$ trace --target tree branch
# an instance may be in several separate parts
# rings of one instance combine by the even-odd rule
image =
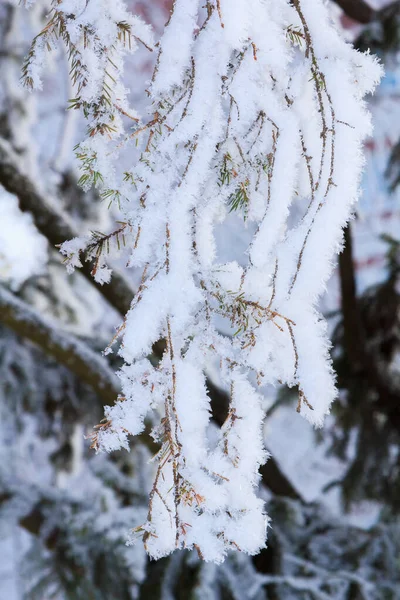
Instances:
[[[112,404],[120,390],[118,379],[105,360],[85,344],[72,335],[62,330],[45,319],[32,308],[0,285],[0,321],[19,335],[29,340],[38,346],[47,354],[55,358],[58,362],[66,367],[83,382],[90,386],[101,400],[103,404]]]
[[[274,495],[288,497],[294,499],[301,500],[301,495],[292,484],[288,478],[281,469],[277,461],[271,455],[265,464],[261,466],[259,471],[261,475],[263,483]],[[229,408],[229,396],[225,391],[215,385],[207,378],[207,388],[209,396],[211,400],[211,406],[213,419],[221,428],[225,421]]]
[[[12,514],[13,523],[18,523],[20,527],[39,539],[42,547],[35,550],[36,559],[42,558],[41,552],[46,552],[46,561],[40,569],[37,564],[34,578],[27,580],[26,597],[45,598],[52,597],[55,584],[59,594],[63,597],[69,597],[72,589],[84,594],[78,597],[116,598],[125,599],[132,597],[128,592],[134,581],[130,564],[123,549],[125,540],[123,530],[119,521],[121,533],[111,536],[106,527],[93,528],[93,520],[102,509],[96,505],[96,497],[88,490],[86,497],[78,498],[64,489],[60,490],[40,484],[33,484],[17,474],[11,473],[8,477],[0,473],[0,511],[4,507],[5,515]],[[88,554],[76,553],[77,543],[84,544]],[[131,497],[136,501],[137,496],[143,504],[144,498],[133,492]],[[76,526],[75,515],[81,516],[79,530]],[[119,518],[123,517],[123,507],[119,513]],[[113,581],[113,573],[117,574]],[[60,520],[60,511],[63,516]]]
[[[361,24],[368,24],[374,21],[381,21],[391,17],[396,10],[400,9],[400,4],[399,0],[395,0],[379,10],[374,9],[364,0],[331,0],[341,7],[344,12],[347,16]]]
[[[339,268],[341,295],[341,308],[343,317],[344,339],[346,349],[350,363],[354,372],[358,372],[363,369],[365,362],[365,354],[366,342],[361,319],[360,308],[357,300],[355,273],[354,266],[351,227],[349,223],[344,232],[344,247],[342,252],[339,256]]]
[[[396,380],[390,372],[390,366],[386,365],[371,349],[366,333],[362,317],[361,307],[356,292],[354,259],[353,261],[351,228],[349,223],[345,231],[345,245],[343,251],[339,257],[339,270],[341,293],[341,308],[343,317],[344,345],[350,370],[354,377],[368,382],[369,390],[377,392],[374,404],[379,407],[385,406],[390,409],[393,416],[393,421],[398,428],[400,423],[399,410],[399,391]]]
[[[38,230],[45,236],[53,247],[79,235],[68,215],[58,208],[52,205],[47,198],[42,195],[28,176],[22,171],[18,157],[8,142],[0,138],[0,184],[9,192],[18,198],[20,209],[31,214]],[[98,290],[107,301],[124,316],[129,309],[134,295],[134,290],[122,274],[114,270],[111,282],[107,285],[101,285],[95,282],[91,274],[91,266],[84,261],[81,271],[85,276]]]
[[[0,320],[23,337],[30,339],[59,362],[67,367],[95,390],[104,404],[111,404],[119,392],[118,382],[105,361],[80,342],[68,334],[58,332],[31,308],[2,288],[0,288],[0,307],[7,307],[0,316]],[[54,246],[78,235],[68,215],[59,209],[50,205],[49,201],[37,190],[35,185],[21,170],[18,158],[7,141],[0,138],[0,184],[9,192],[18,197],[21,210],[31,213],[37,228]],[[83,263],[82,272],[117,311],[124,315],[129,310],[134,291],[122,275],[114,272],[111,284],[102,286],[96,283],[90,273],[91,269],[88,263]],[[275,494],[297,498],[301,495],[296,491],[275,460],[271,457],[261,470],[264,483]],[[228,411],[229,395],[218,388],[208,380],[207,384],[215,420],[221,426]],[[160,359],[164,350],[164,343],[160,341],[152,347],[155,354]],[[108,372],[103,389],[101,383],[103,368]],[[82,348],[88,352],[81,354]]]
[[[38,346],[47,354],[51,356],[77,376],[83,382],[90,386],[100,399],[103,405],[112,404],[120,391],[118,379],[105,360],[81,341],[72,335],[53,325],[28,305],[0,285],[0,321],[19,335],[29,340]],[[261,468],[261,472],[264,484],[276,495],[283,495],[295,498],[301,497],[281,470],[274,459],[270,458],[267,463]],[[221,426],[228,410],[229,398],[227,394],[208,381],[208,387],[214,412],[214,420]],[[154,446],[147,432],[140,436],[140,440],[154,450]]]
[[[362,24],[366,24],[371,22],[375,16],[377,11],[372,8],[368,3],[363,0],[333,0],[336,4],[340,6],[347,16],[358,22]]]

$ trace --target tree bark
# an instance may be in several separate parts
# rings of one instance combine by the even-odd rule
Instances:
[[[342,252],[339,257],[339,266],[341,297],[341,306],[343,318],[344,338],[347,355],[354,372],[358,372],[364,368],[365,364],[365,337],[359,308],[357,300],[355,275],[352,243],[351,228],[350,223],[346,228],[344,234],[344,247]]]

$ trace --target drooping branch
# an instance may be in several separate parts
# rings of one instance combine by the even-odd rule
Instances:
[[[156,559],[178,548],[195,548],[202,559],[221,561],[231,548],[254,554],[264,546],[266,521],[262,501],[256,497],[260,467],[267,458],[262,438],[263,404],[256,387],[278,382],[299,388],[298,412],[319,426],[336,396],[325,331],[315,304],[330,273],[332,256],[336,252],[353,203],[361,166],[360,145],[370,128],[370,119],[358,100],[379,81],[382,72],[376,61],[352,53],[332,29],[328,49],[325,34],[332,26],[323,0],[293,0],[292,26],[285,28],[285,36],[276,33],[282,27],[267,5],[242,0],[230,15],[227,0],[209,3],[206,21],[198,0],[177,0],[159,49],[159,54],[149,93],[155,117],[146,124],[137,123],[134,132],[120,143],[123,127],[108,137],[103,121],[89,124],[89,138],[79,146],[83,174],[80,181],[86,190],[92,184],[114,197],[123,197],[122,222],[142,232],[130,249],[129,265],[142,269],[142,283],[120,331],[125,335],[119,352],[126,362],[120,372],[122,400],[106,410],[106,423],[98,428],[93,447],[110,451],[129,447],[128,436],[141,434],[149,411],[163,415],[151,434],[162,446],[156,457],[158,468],[150,496],[147,521],[133,531],[141,537],[149,554]],[[219,265],[214,230],[217,218],[226,220],[229,209],[256,223],[256,234],[248,247],[248,265],[243,269],[235,260]],[[230,400],[217,445],[210,450],[207,433],[211,409],[205,377],[211,361],[220,363],[221,382],[230,390]],[[117,182],[110,164],[110,142],[116,152],[136,138],[142,156],[123,181]],[[80,239],[63,248],[72,268],[79,265]],[[148,361],[153,345],[164,336],[168,341],[159,363]],[[233,335],[224,339],[217,330],[219,316],[229,322]],[[301,204],[297,222],[287,223],[293,202]],[[100,59],[106,55],[101,26],[96,32]],[[76,15],[60,15],[66,28],[75,26]],[[89,96],[94,107],[102,105],[101,89]],[[171,40],[186,30],[185,41],[177,47]],[[294,71],[294,54],[304,69]],[[306,182],[298,174],[302,163],[305,170]],[[24,75],[30,85],[28,60]]]
[[[104,404],[111,403],[117,397],[119,390],[118,382],[106,362],[88,347],[85,347],[84,362],[81,354],[75,352],[81,342],[69,334],[63,333],[48,324],[28,306],[13,296],[3,288],[0,288],[0,304],[9,307],[0,315],[0,320],[16,332],[40,346],[46,352],[52,355],[61,364],[65,365],[96,391],[96,386],[100,385],[102,369],[106,375],[107,386],[100,388],[99,396]],[[7,191],[17,196],[22,210],[31,214],[39,231],[54,245],[77,236],[74,226],[68,215],[50,204],[46,198],[37,190],[33,182],[20,169],[17,156],[5,140],[0,139],[0,182]],[[83,262],[82,272],[115,309],[124,315],[129,308],[134,292],[124,277],[114,270],[111,283],[105,286],[97,285],[91,274],[91,266]],[[276,494],[300,497],[281,470],[275,459],[271,458],[262,468],[263,483]],[[229,395],[208,380],[207,385],[216,422],[221,426],[226,416],[229,403]],[[164,343],[160,342],[152,348],[160,359],[164,350]],[[98,364],[100,377],[96,385],[97,372],[93,365]],[[35,320],[30,318],[31,313],[35,315]],[[142,436],[146,442],[148,436]],[[94,362],[88,362],[93,358]],[[18,316],[16,312],[18,306]]]
[[[70,370],[83,382],[91,387],[104,405],[113,402],[120,390],[119,381],[110,368],[106,360],[102,358],[86,344],[69,333],[62,331],[59,325],[55,325],[46,320],[33,309],[2,286],[0,286],[0,321],[20,336],[29,340]],[[296,498],[300,497],[280,468],[275,459],[271,458],[267,465],[263,466],[261,471],[264,485],[277,495],[284,495]],[[211,398],[215,421],[218,425],[222,426],[229,404],[229,397],[227,393],[220,389],[209,381],[208,387]],[[147,433],[140,436],[140,440],[150,446],[151,451],[156,450]]]
[[[151,557],[158,558],[178,547],[195,547],[202,559],[219,561],[228,547],[255,553],[264,542],[262,507],[254,498],[254,484],[265,455],[261,442],[262,406],[245,373],[253,369],[258,385],[276,380],[300,388],[299,412],[319,425],[336,394],[324,340],[312,306],[320,293],[319,282],[329,276],[327,257],[336,250],[351,202],[347,193],[340,193],[346,153],[357,156],[356,150],[369,127],[369,119],[359,128],[345,121],[335,84],[342,41],[335,37],[336,48],[329,47],[328,62],[321,60],[322,20],[330,27],[322,3],[294,0],[293,18],[297,25],[286,31],[287,46],[276,53],[289,59],[295,51],[306,66],[304,81],[316,108],[314,121],[301,123],[302,156],[307,166],[310,189],[300,189],[295,167],[298,155],[288,160],[289,147],[300,149],[295,86],[283,91],[278,85],[254,90],[251,110],[243,98],[242,90],[268,71],[274,84],[280,77],[258,30],[248,25],[241,35],[229,20],[224,2],[214,4],[214,10],[186,49],[171,47],[168,41],[174,29],[192,31],[197,26],[198,4],[194,0],[189,11],[177,0],[164,38],[160,41],[159,56],[150,92],[155,118],[135,131],[136,137],[148,132],[149,140],[142,140],[143,157],[134,168],[134,189],[127,189],[127,217],[140,224],[143,234],[131,257],[131,263],[144,268],[143,291],[127,317],[121,354],[126,362],[123,380],[124,402],[106,412],[110,426],[98,444],[108,451],[127,446],[127,431],[134,435],[141,431],[146,412],[164,402],[163,418],[155,434],[163,446],[157,457],[159,467],[150,496],[147,522],[137,529]],[[257,222],[257,230],[249,249],[249,263],[245,270],[234,263],[214,264],[212,224],[219,209],[227,208]],[[209,397],[203,392],[207,358],[220,360],[222,380],[231,391],[227,418],[223,421],[220,445],[210,454],[206,443]],[[270,233],[281,231],[295,195],[300,195],[305,207],[304,218],[281,240]],[[167,350],[156,370],[144,358],[160,334],[168,335]],[[244,514],[260,523],[259,538],[247,539],[236,535]],[[216,333],[215,315],[230,321],[234,341],[225,343]],[[216,521],[208,533],[198,523],[218,496],[218,514],[227,517],[215,519],[215,507],[205,527]],[[359,114],[353,78],[343,81],[342,96],[346,94]],[[205,108],[202,88],[214,90],[213,109]],[[260,101],[269,90],[282,111],[272,112],[270,100]],[[269,356],[257,343],[273,339],[278,336]],[[261,277],[271,282],[270,289],[255,290],[254,282]],[[217,543],[203,548],[205,536],[217,532]],[[379,79],[378,67],[370,62],[371,81]],[[275,349],[285,346],[285,357],[275,362]],[[239,487],[244,497],[229,506]],[[309,275],[315,271],[315,256],[319,255],[318,277]],[[329,222],[331,227],[321,236],[317,231]],[[211,59],[208,48],[220,48]],[[260,210],[255,211],[255,200],[261,200]],[[354,175],[362,166],[353,162]],[[245,444],[244,430],[253,443]],[[268,20],[260,8],[259,18]],[[148,323],[148,311],[155,317]]]
[[[260,473],[263,484],[276,496],[282,496],[291,498],[301,500],[301,494],[299,493],[281,468],[277,460],[271,455],[265,464],[260,467]],[[209,379],[206,384],[211,403],[213,419],[216,424],[221,427],[223,426],[228,414],[230,400],[229,396],[225,391],[218,387]]]

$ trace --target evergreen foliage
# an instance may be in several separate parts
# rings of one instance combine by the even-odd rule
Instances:
[[[388,237],[387,279],[357,298],[348,232],[346,251],[341,257],[342,311],[334,317],[332,361],[329,355],[328,328],[317,306],[357,196],[362,141],[371,128],[363,97],[379,80],[381,69],[372,58],[343,43],[320,0],[176,0],[165,30],[156,43],[149,27],[134,13],[141,3],[75,0],[25,2],[30,11],[0,0],[0,212],[5,199],[11,205],[8,218],[18,224],[21,214],[12,201],[30,216],[14,232],[22,249],[25,239],[35,257],[29,263],[3,241],[0,228],[0,530],[10,541],[16,525],[29,534],[20,553],[21,599],[398,599],[398,398],[399,241]],[[345,466],[339,487],[345,503],[339,518],[324,506],[307,501],[273,457],[265,464],[263,419],[280,410],[283,402],[318,426],[333,404],[330,428],[317,434]],[[48,148],[38,150],[35,105],[49,97],[47,68],[69,62],[72,96],[64,118],[62,146],[74,148],[82,171],[76,176],[62,150],[55,161],[44,159]],[[397,6],[376,14],[357,44],[394,53]],[[156,62],[147,90],[150,117],[132,108],[126,82],[134,81],[131,55]],[[249,242],[245,262],[221,259],[216,229],[226,235],[234,222]],[[345,511],[369,498],[382,504],[374,526],[364,529],[348,524]],[[21,71],[26,88],[44,85],[41,97],[17,86]],[[396,186],[396,156],[389,173]],[[62,261],[52,248],[61,245]]]

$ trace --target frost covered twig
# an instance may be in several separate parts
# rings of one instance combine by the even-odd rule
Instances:
[[[280,382],[299,390],[298,411],[314,424],[321,425],[336,395],[324,320],[315,309],[342,241],[342,232],[357,197],[362,160],[361,143],[370,130],[370,120],[362,101],[365,94],[374,88],[382,70],[371,57],[357,53],[343,41],[332,26],[323,0],[236,1],[234,7],[226,0],[207,2],[205,14],[199,0],[175,0],[170,20],[158,45],[158,56],[150,88],[151,118],[133,124],[133,132],[125,134],[122,126],[108,128],[96,107],[103,107],[108,120],[116,117],[113,100],[105,109],[103,86],[89,87],[90,97],[74,102],[89,118],[88,138],[77,150],[82,163],[82,186],[96,185],[105,196],[118,199],[124,226],[137,234],[127,245],[129,266],[142,270],[141,288],[125,319],[120,353],[126,363],[119,372],[124,397],[106,411],[106,426],[98,429],[96,445],[108,451],[128,446],[128,436],[143,432],[145,415],[154,410],[161,422],[152,435],[160,444],[147,522],[136,530],[155,559],[181,547],[195,548],[202,559],[221,562],[230,548],[256,554],[265,543],[267,516],[255,492],[259,479],[258,469],[267,459],[261,436],[263,413],[260,396],[249,376],[254,375],[258,386]],[[216,222],[225,222],[234,211],[256,230],[247,250],[247,264],[220,262],[214,233]],[[221,379],[231,394],[228,416],[216,447],[210,448],[207,436],[211,407],[205,384],[207,366],[218,360]],[[95,81],[106,81],[107,36],[118,35],[118,26],[100,2],[96,23],[108,18],[107,30],[94,26]],[[63,15],[63,39],[67,46],[75,33],[73,55],[85,56],[89,8],[82,3],[82,14]],[[115,166],[120,153],[135,143],[140,157],[122,177]],[[166,338],[166,349],[157,365],[147,359],[154,343]],[[79,267],[79,252],[87,248],[87,241],[76,247],[76,255],[68,241],[61,250]],[[86,93],[86,74],[80,70],[75,78],[79,93]],[[221,317],[231,328],[232,337],[222,337],[217,330]],[[121,62],[125,48],[115,44],[114,51]],[[95,250],[96,261],[105,253]],[[100,236],[101,249],[108,238]]]

